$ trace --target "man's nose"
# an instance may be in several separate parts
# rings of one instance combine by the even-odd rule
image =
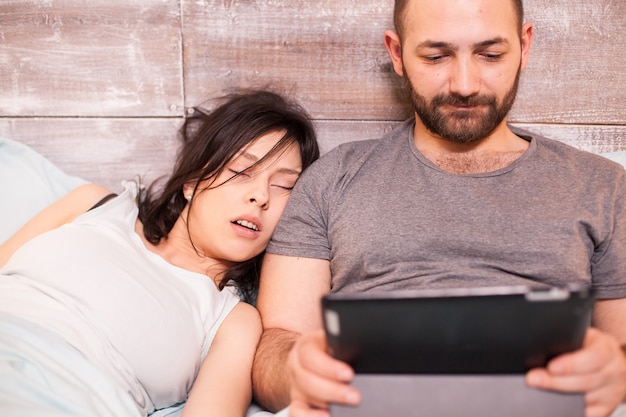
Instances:
[[[479,93],[481,81],[479,64],[470,58],[458,58],[452,68],[452,72],[450,76],[450,92],[465,97],[473,96]]]

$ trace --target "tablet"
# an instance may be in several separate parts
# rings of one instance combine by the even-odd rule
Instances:
[[[590,323],[594,301],[593,293],[588,287],[550,288],[538,290],[524,287],[491,287],[485,288],[352,293],[333,293],[322,298],[323,320],[330,352],[333,356],[350,364],[356,373],[383,374],[512,374],[523,373],[532,368],[545,366],[550,359],[558,355],[581,347],[586,330]]]

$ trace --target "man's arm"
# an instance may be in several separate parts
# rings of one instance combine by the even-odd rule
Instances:
[[[612,335],[617,339],[621,346],[626,346],[626,298],[619,299],[601,300],[596,302],[596,304],[593,316],[593,326]]]
[[[282,256],[268,253],[264,258],[260,281],[257,307],[261,315],[264,331],[255,358],[253,369],[253,390],[256,401],[265,408],[275,412],[289,405],[290,378],[286,366],[287,357],[292,346],[302,333],[322,329],[322,323],[320,299],[330,291],[330,264],[328,260]]]

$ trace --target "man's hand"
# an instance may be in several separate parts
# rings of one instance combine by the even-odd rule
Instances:
[[[327,353],[324,332],[321,330],[305,334],[299,338],[289,353],[287,364],[291,379],[291,392],[290,417],[329,417],[328,407],[329,403],[339,403],[351,405],[357,405],[361,398],[359,391],[349,385],[354,373],[350,366],[333,358]]]
[[[626,397],[626,358],[617,340],[613,337],[594,328],[590,328],[587,332],[584,341],[583,346],[580,350],[554,358],[548,365],[546,369],[533,369],[527,375],[527,382],[531,387],[566,392],[584,392],[586,404],[586,417],[608,417],[614,410]]]

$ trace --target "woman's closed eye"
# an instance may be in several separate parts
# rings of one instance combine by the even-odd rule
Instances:
[[[276,188],[288,191],[291,191],[294,187],[295,184],[281,183],[275,183],[270,185],[273,187],[277,187]]]
[[[283,190],[289,192],[293,189],[301,173],[290,169],[281,169],[274,173],[270,178],[269,183],[271,187],[279,190]]]
[[[251,177],[250,176],[249,172],[248,174],[248,169],[239,170],[235,170],[235,169],[230,168],[227,170],[233,174],[232,176],[233,178],[239,176]]]

